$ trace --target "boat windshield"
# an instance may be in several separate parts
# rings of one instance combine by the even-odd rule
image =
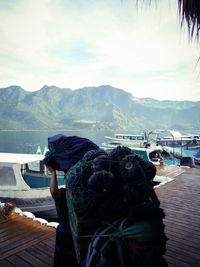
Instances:
[[[144,140],[144,136],[139,136],[138,135],[137,140],[142,140],[143,141]]]
[[[15,174],[12,166],[0,166],[0,184],[1,186],[6,185],[14,185],[18,184],[16,182]]]
[[[144,140],[144,136],[140,135],[119,135],[119,134],[115,136],[117,140],[118,139],[131,140],[141,140],[139,141],[143,140],[142,141]]]

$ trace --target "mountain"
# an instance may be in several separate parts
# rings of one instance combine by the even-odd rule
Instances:
[[[123,90],[108,85],[104,85],[97,87],[86,87],[74,90],[67,88],[61,88],[54,86],[45,86],[37,91],[29,92],[18,86],[12,86],[5,88],[0,88],[0,130],[30,130],[53,129],[88,129],[92,128],[97,129],[128,130],[162,129],[191,130],[200,129],[200,101],[168,101],[170,100],[161,101],[149,98],[137,98]]]

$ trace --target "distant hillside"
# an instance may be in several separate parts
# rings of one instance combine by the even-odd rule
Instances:
[[[19,129],[23,130],[48,129],[104,129],[123,130],[140,129],[140,130],[162,129],[191,130],[200,129],[200,101],[196,102],[190,101],[160,101],[148,98],[137,98],[121,89],[115,88],[107,85],[96,87],[87,87],[74,90],[66,88],[59,88],[55,86],[45,86],[41,89],[33,92],[29,92],[18,86],[12,86],[5,88],[0,88],[0,130],[12,130]]]

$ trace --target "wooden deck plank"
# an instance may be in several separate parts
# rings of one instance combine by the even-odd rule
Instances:
[[[167,243],[166,258],[168,262],[170,267],[200,267],[200,257],[199,253],[200,249],[200,207],[200,169],[195,169],[185,168],[183,173],[179,173],[173,181],[162,186],[156,188],[156,192],[161,202],[161,206],[164,210],[166,215],[165,221],[164,219],[166,233],[169,239]]]
[[[25,250],[20,253],[20,257],[26,261],[31,265],[34,266],[43,267],[47,267],[52,266],[52,260],[51,258],[48,264],[46,263],[42,260],[37,257],[34,256],[27,251],[29,250]]]
[[[16,266],[14,265],[7,260],[0,260],[0,266],[3,267],[11,267]]]
[[[48,261],[45,266],[52,266],[54,250],[53,244],[55,241],[55,228],[48,227],[39,223],[38,222],[24,216],[22,216],[15,214],[9,218],[7,222],[1,224],[1,237],[4,242],[0,242],[0,260],[4,261],[3,264],[7,264],[8,266],[12,264],[17,264],[22,267],[25,266],[33,266],[33,259],[30,263],[27,260],[35,257],[37,263],[39,261],[45,264],[43,260],[37,258],[37,257],[31,255],[27,250],[29,247],[40,246],[41,242],[44,249],[42,242],[45,241],[46,248],[45,249],[45,253],[48,257]],[[38,263],[34,266],[40,266]],[[30,256],[28,259],[28,254]]]
[[[49,255],[40,249],[39,250],[40,244],[37,244],[37,246],[33,246],[28,248],[27,250],[26,248],[26,252],[30,253],[32,256],[38,259],[43,262],[49,266],[52,266],[53,264],[53,257],[54,253],[49,254]]]
[[[182,267],[184,263],[186,266],[195,267],[199,267],[199,260],[196,258],[192,258],[193,255],[190,255],[190,257],[187,257],[189,256],[183,253],[181,253],[181,250],[179,251],[176,250],[176,251],[169,249],[168,248],[168,252],[167,255],[171,255],[175,260],[175,262],[177,261],[181,262],[179,266]]]
[[[187,246],[178,240],[177,241],[174,237],[173,240],[171,238],[170,244],[166,245],[168,246],[168,249],[173,250],[174,250],[174,247],[177,247],[177,249],[182,249],[180,250],[184,253],[187,252],[188,248],[188,244]],[[191,245],[190,247],[189,245],[190,251],[191,249],[191,254],[195,254],[194,255],[195,258],[199,253],[199,252],[198,248]]]
[[[4,246],[0,248],[1,255],[8,253],[12,250],[18,252],[16,251],[22,250],[22,248],[30,246],[34,244],[47,238],[48,238],[48,234],[46,234],[42,232],[35,232],[31,233],[30,231],[29,235],[21,235],[16,237],[16,239],[12,240],[9,241],[11,242],[6,242],[6,246],[4,243]],[[0,257],[1,259],[1,256]]]
[[[42,242],[41,242],[37,245],[37,249],[44,253],[48,256],[52,256],[52,252],[54,252],[54,248],[53,250],[52,247],[47,245]]]
[[[169,267],[190,267],[192,266],[188,263],[182,262],[184,261],[177,259],[173,254],[172,256],[168,255],[165,257],[168,263]]]
[[[29,263],[21,258],[21,257],[18,256],[20,255],[12,255],[12,256],[8,258],[8,261],[14,265],[14,266],[19,267],[27,267],[31,266],[30,263]]]
[[[47,247],[47,245],[53,249],[55,248],[55,237],[54,239],[44,240],[42,243],[46,245]]]
[[[5,231],[0,234],[0,237],[3,242],[4,239],[4,245],[7,239],[8,243],[9,241],[10,240],[15,239],[17,236],[27,234],[27,232],[29,232],[32,228],[33,227],[29,225],[28,224],[25,228],[24,225],[20,222],[19,226],[17,223],[14,225],[12,225],[8,223],[7,228],[1,229]],[[37,229],[41,229],[40,227]],[[13,229],[12,230],[12,231],[9,230]]]
[[[37,238],[37,236],[35,236],[35,240],[34,240],[28,244],[26,242],[22,245],[23,244],[14,244],[16,245],[9,248],[11,249],[7,249],[7,250],[3,252],[5,253],[0,254],[0,259],[2,259],[14,254],[21,253],[19,252],[27,248],[27,246],[33,245],[37,245],[40,242],[46,239],[48,239],[48,235],[43,235],[42,238]]]

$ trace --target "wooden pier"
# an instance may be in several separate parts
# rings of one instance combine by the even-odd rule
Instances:
[[[53,266],[53,259],[55,243],[55,228],[47,226],[24,216],[17,214],[13,214],[6,220],[0,222],[0,266],[3,267],[14,267],[12,266],[25,267],[33,266],[42,267],[49,267]]]
[[[173,181],[156,188],[156,192],[161,202],[161,205],[166,214],[165,223],[166,229],[166,233],[169,239],[167,243],[166,259],[170,267],[200,267],[200,202],[200,169],[183,168],[168,166],[163,167],[158,167],[158,175],[174,178]],[[38,222],[20,215],[14,214],[5,222],[0,223],[0,267],[14,267],[12,266],[25,267],[33,266],[42,267],[52,267],[55,241],[55,228],[49,227]]]
[[[173,181],[157,188],[156,192],[161,202],[161,206],[164,210],[166,215],[165,222],[167,236],[169,239],[167,243],[166,259],[170,267],[200,267],[200,195],[200,169],[192,168],[182,168],[183,172],[179,169],[176,170],[181,172],[175,177]],[[168,167],[168,172],[171,170]]]

